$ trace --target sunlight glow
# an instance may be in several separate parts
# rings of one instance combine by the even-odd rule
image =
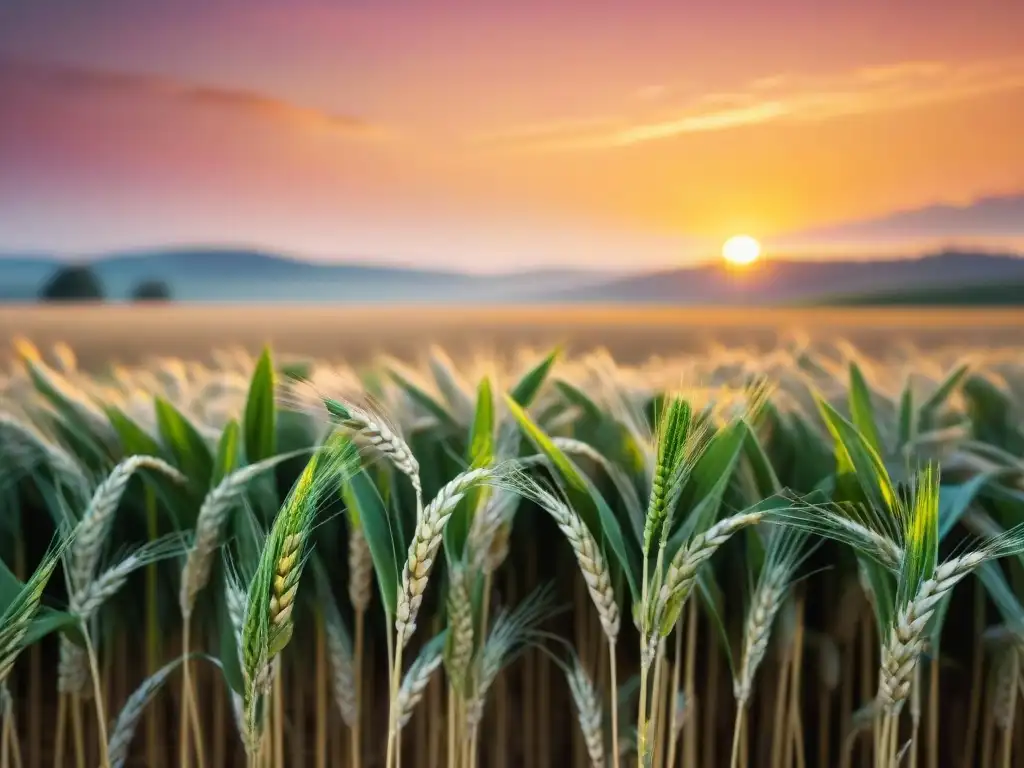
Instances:
[[[722,256],[728,263],[736,265],[748,265],[756,261],[761,254],[761,247],[758,241],[752,237],[745,235],[738,235],[729,238],[722,246]]]

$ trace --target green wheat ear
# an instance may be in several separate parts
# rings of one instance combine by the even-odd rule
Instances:
[[[692,416],[690,405],[679,397],[670,400],[659,423],[657,442],[657,457],[652,479],[651,492],[644,530],[644,554],[649,555],[654,537],[661,533],[668,515],[669,506],[675,498],[674,487],[680,479],[679,474],[685,458],[685,449]]]
[[[242,641],[245,672],[250,685],[258,687],[270,663],[288,644],[293,634],[294,624],[292,613],[301,575],[308,555],[308,544],[315,526],[318,507],[321,499],[358,470],[358,456],[352,444],[343,435],[334,435],[312,456],[286,499],[273,524],[262,551],[257,569],[249,588]]]
[[[46,587],[70,541],[70,536],[63,536],[50,548],[37,568],[6,608],[0,618],[0,686],[5,681],[25,643],[26,636],[32,622],[41,606],[43,592]]]
[[[918,472],[915,481],[911,506],[906,516],[905,556],[897,599],[900,605],[912,600],[922,582],[932,577],[937,566],[938,550],[939,473],[936,467],[930,464]]]

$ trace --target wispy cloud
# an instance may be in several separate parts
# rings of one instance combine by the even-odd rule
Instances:
[[[108,96],[132,98],[155,98],[186,106],[219,111],[260,120],[270,120],[306,128],[325,130],[341,136],[353,138],[378,138],[386,134],[382,127],[355,115],[337,113],[300,104],[269,94],[247,89],[207,84],[158,75],[120,72],[24,59],[0,58],[0,86],[5,81],[19,88],[62,97],[86,97]]]
[[[604,149],[629,146],[691,134],[736,129],[772,123],[818,122],[849,116],[923,107],[1024,89],[1024,56],[1003,59],[965,63],[930,61],[910,61],[863,68],[827,75],[781,73],[757,78],[737,88],[693,97],[673,110],[636,114],[635,104],[629,116],[557,120],[490,134],[486,140],[515,149],[547,151]]]

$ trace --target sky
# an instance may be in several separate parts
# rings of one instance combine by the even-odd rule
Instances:
[[[996,249],[1024,247],[1024,59],[1019,42],[1024,4],[1007,0],[867,0],[824,3],[819,0],[649,2],[333,0],[8,0],[0,6],[0,253],[55,253],[75,257],[115,250],[186,244],[245,244],[317,259],[375,261],[487,271],[536,266],[632,269],[690,263],[715,257],[724,238],[744,232],[764,241],[766,254],[828,258],[914,252],[955,243]]]

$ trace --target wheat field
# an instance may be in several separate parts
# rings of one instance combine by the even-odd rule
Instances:
[[[923,349],[951,346],[997,349],[1018,344],[1024,311],[1011,309],[831,309],[607,306],[457,307],[420,306],[168,305],[125,305],[87,306],[0,305],[0,362],[12,359],[6,339],[21,335],[44,347],[63,341],[75,350],[81,367],[91,368],[111,362],[140,363],[152,354],[211,362],[211,351],[236,345],[256,355],[265,343],[284,353],[363,364],[381,352],[415,361],[426,344],[437,343],[453,354],[478,353],[504,357],[521,346],[551,347],[559,343],[572,353],[606,348],[620,363],[637,365],[652,356],[707,351],[712,345],[747,346],[760,353],[777,345],[781,336],[794,335],[829,341],[842,338],[873,356],[908,345]]]
[[[859,767],[1024,765],[1024,719],[1015,714],[1024,676],[1024,349],[1013,313],[754,313],[653,310],[283,310],[246,316],[238,309],[3,309],[0,322],[13,339],[0,381],[0,526],[0,677],[4,699],[0,766],[450,766]]]

